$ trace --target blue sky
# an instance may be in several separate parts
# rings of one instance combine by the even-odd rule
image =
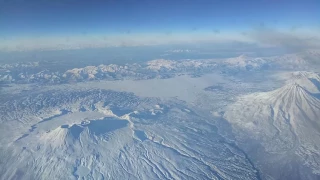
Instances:
[[[98,46],[108,45],[164,43],[202,41],[220,36],[220,40],[226,38],[240,40],[245,39],[240,36],[260,26],[270,28],[291,30],[300,29],[315,32],[320,25],[320,1],[316,0],[204,0],[92,0],[57,0],[53,1],[45,0],[12,0],[10,1],[0,1],[0,37],[2,41],[0,48],[24,47],[39,48],[38,46],[58,46],[71,47],[80,44],[84,46],[95,46],[95,41]]]

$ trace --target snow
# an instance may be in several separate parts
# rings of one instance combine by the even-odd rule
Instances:
[[[251,58],[245,55],[240,55],[240,56],[233,58],[229,58],[225,60],[225,63],[232,66],[237,66],[243,68],[249,67],[249,66],[253,68],[259,68],[267,63],[266,61],[260,58]]]
[[[0,64],[0,79],[8,83],[24,83],[37,82],[57,84],[63,83],[99,80],[117,80],[132,79],[139,80],[143,79],[164,78],[175,76],[179,74],[192,74],[197,75],[221,71],[233,73],[239,71],[254,71],[274,69],[281,70],[306,70],[311,68],[315,69],[320,66],[317,62],[318,55],[312,51],[310,52],[297,54],[287,54],[269,57],[253,57],[242,55],[236,57],[220,59],[184,59],[180,60],[164,59],[155,59],[139,64],[135,63],[122,65],[112,64],[102,64],[95,66],[87,66],[79,68],[75,68],[64,71],[53,71],[46,69],[44,70],[40,67],[38,62],[28,63]]]
[[[95,82],[79,84],[75,86],[69,86],[65,85],[42,87],[38,90],[28,91],[28,95],[17,98],[15,102],[8,102],[4,103],[6,119],[2,119],[1,133],[5,129],[9,134],[3,133],[1,140],[1,152],[8,155],[2,159],[7,162],[0,174],[2,179],[10,179],[18,174],[27,179],[45,179],[49,178],[58,179],[75,179],[79,178],[88,179],[100,179],[116,177],[120,179],[194,179],[198,178],[209,179],[231,179],[235,177],[242,179],[258,179],[257,171],[245,156],[242,152],[235,147],[226,145],[227,141],[215,131],[216,127],[212,123],[212,117],[204,115],[197,115],[193,107],[174,97],[182,92],[169,91],[157,97],[152,97],[157,93],[146,95],[141,91],[141,87],[135,91],[130,88],[125,92],[119,92],[119,87],[128,87],[129,81],[118,81],[113,83],[123,82],[123,85],[119,86]],[[196,91],[206,93],[202,88],[209,84],[215,83],[217,75],[210,75],[197,78],[186,76],[177,77],[172,79],[144,80],[142,82],[132,81],[132,84],[138,83],[137,87],[142,85],[146,87],[152,82],[154,87],[159,88],[158,92],[163,91],[164,85],[169,82],[173,85],[179,82],[176,86],[193,87],[193,83],[198,82],[199,87],[189,91]],[[125,109],[124,113],[116,112]],[[111,91],[113,87],[118,91]],[[178,96],[182,99],[187,97]]]
[[[82,166],[80,166],[76,168],[76,170],[75,175],[79,176],[79,178],[85,177],[86,176],[90,173],[90,169],[86,167]]]
[[[92,65],[55,72],[42,67],[40,63],[16,63],[0,65],[1,92],[0,101],[0,179],[294,179],[298,177],[305,179],[318,179],[320,174],[319,170],[320,128],[320,79],[317,73],[309,71],[314,63],[306,57],[318,57],[317,51],[312,51],[302,54],[287,54],[270,57],[254,57],[243,55],[234,58],[210,59],[186,59],[180,60],[158,59],[145,62],[121,65],[111,64]],[[191,51],[176,49],[172,53],[186,53]]]
[[[145,68],[155,70],[160,70],[162,68],[168,69],[170,70],[176,68],[174,67],[176,63],[174,61],[162,59],[157,59],[159,60],[154,60],[147,62],[147,67]]]
[[[319,77],[316,73],[308,72],[294,72],[291,77],[284,86],[273,91],[267,92],[255,93],[239,97],[237,102],[229,106],[223,117],[231,123],[234,128],[234,132],[237,134],[239,139],[243,139],[245,137],[249,137],[260,142],[266,152],[276,154],[273,156],[280,156],[280,154],[287,153],[287,161],[290,161],[297,153],[302,162],[304,159],[304,164],[312,169],[314,173],[319,174],[319,162],[320,152],[317,150],[320,146],[319,136],[320,128],[320,100],[318,95],[319,91]],[[312,153],[314,158],[310,158],[310,153]]]

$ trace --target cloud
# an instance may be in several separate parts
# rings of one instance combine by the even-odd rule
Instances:
[[[288,30],[290,31],[278,30],[274,29],[265,27],[260,27],[255,29],[254,30],[254,31],[247,33],[246,34],[248,37],[260,44],[275,47],[283,48],[289,51],[298,52],[307,50],[320,48],[320,38],[318,34],[316,33],[305,31],[301,31],[295,30],[297,31]]]
[[[50,37],[52,36],[36,37],[21,37],[7,38],[6,40],[0,41],[0,51],[19,51],[42,50],[76,49],[91,48],[109,47],[130,46],[147,46],[152,45],[175,44],[184,44],[189,43],[193,44],[198,43],[205,43],[209,42],[222,43],[234,41],[241,41],[241,37],[237,35],[229,33],[225,34],[221,33],[217,35],[210,32],[205,33],[205,32],[195,31],[197,32],[177,33],[147,33],[141,33],[119,34],[115,35],[101,34],[92,34],[69,36],[58,36]]]
[[[19,37],[7,38],[0,41],[0,51],[19,51],[42,50],[76,49],[125,46],[144,46],[170,44],[199,44],[203,43],[228,44],[230,45],[228,48],[235,48],[230,44],[234,45],[235,44],[239,47],[244,46],[236,44],[245,44],[260,46],[256,48],[267,47],[278,48],[281,50],[285,49],[289,52],[299,52],[311,49],[320,49],[320,35],[314,29],[314,32],[300,28],[293,31],[290,28],[286,30],[279,30],[260,26],[250,31],[221,31],[217,30],[211,31],[200,31],[180,33],[173,33],[169,31],[168,33],[131,33],[113,35],[105,34],[92,34],[68,36],[40,37]]]

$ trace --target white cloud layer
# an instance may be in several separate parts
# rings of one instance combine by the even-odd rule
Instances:
[[[279,30],[260,27],[260,28],[243,32],[220,32],[219,34],[211,32],[174,33],[170,34],[165,33],[161,34],[138,34],[108,35],[101,34],[97,35],[68,36],[50,37],[25,37],[21,38],[15,37],[5,37],[0,42],[0,51],[18,51],[41,50],[77,49],[88,48],[127,46],[143,46],[150,45],[173,44],[196,43],[204,43],[208,42],[213,43],[239,42],[250,43],[254,43],[263,46],[281,47],[293,50],[315,49],[320,47],[320,34],[315,31],[308,29],[296,31],[288,30]]]

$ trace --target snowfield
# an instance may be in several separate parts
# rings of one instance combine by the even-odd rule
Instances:
[[[138,64],[114,65],[95,65],[68,69],[61,72],[43,68],[41,62],[28,63],[0,64],[0,179],[137,179],[268,179],[320,179],[320,76],[315,72],[318,66],[312,64],[319,55],[316,50],[299,54],[288,54],[270,57],[251,57],[244,55],[238,57],[223,59],[178,60],[158,59]]]

